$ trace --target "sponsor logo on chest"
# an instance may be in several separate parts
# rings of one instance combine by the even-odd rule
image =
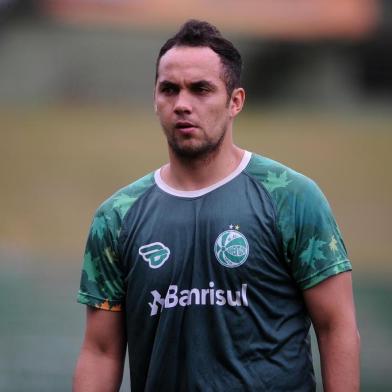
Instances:
[[[155,242],[139,247],[139,253],[148,264],[149,264],[150,268],[156,269],[162,266],[169,257],[170,255],[170,249],[160,242]]]
[[[151,309],[150,316],[153,316],[159,313],[164,309],[174,308],[178,306],[183,307],[194,305],[206,306],[208,305],[215,306],[248,306],[247,291],[247,284],[242,284],[240,290],[231,290],[215,289],[215,283],[211,281],[208,288],[195,288],[180,290],[177,285],[170,285],[165,295],[163,296],[156,290],[151,291],[152,301],[148,303]]]

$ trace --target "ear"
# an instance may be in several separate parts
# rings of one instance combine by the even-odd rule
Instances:
[[[237,116],[241,111],[243,107],[245,100],[245,90],[242,88],[237,88],[233,90],[230,102],[230,113],[233,118]]]

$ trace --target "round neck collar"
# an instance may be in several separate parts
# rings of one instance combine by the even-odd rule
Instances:
[[[166,184],[163,180],[160,173],[162,168],[157,169],[154,174],[154,178],[157,185],[160,189],[167,193],[175,196],[192,198],[201,196],[206,194],[222,186],[230,181],[240,174],[245,168],[248,164],[252,155],[249,151],[245,151],[241,161],[237,167],[227,176],[221,180],[207,187],[196,190],[188,191],[175,189]]]

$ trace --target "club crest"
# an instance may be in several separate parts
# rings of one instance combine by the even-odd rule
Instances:
[[[246,261],[249,254],[249,246],[248,242],[246,238],[242,233],[237,230],[226,230],[219,235],[215,242],[214,248],[214,252],[217,259],[220,264],[224,266],[229,268],[233,268],[237,267],[241,265]]]

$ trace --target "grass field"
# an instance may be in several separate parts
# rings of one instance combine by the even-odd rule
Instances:
[[[74,107],[1,108],[0,180],[1,184],[0,257],[1,263],[0,288],[2,317],[0,323],[0,391],[68,391],[73,367],[82,336],[83,308],[74,302],[79,279],[80,260],[88,227],[95,208],[115,190],[166,162],[166,146],[157,122],[150,110],[142,108]],[[236,123],[235,140],[243,147],[283,162],[315,179],[327,195],[343,232],[354,267],[355,291],[363,348],[362,363],[363,391],[389,391],[392,387],[392,377],[389,370],[392,345],[391,318],[392,279],[390,250],[392,209],[392,177],[389,172],[392,165],[392,116],[384,112],[367,111],[328,113],[287,110],[250,110]]]

